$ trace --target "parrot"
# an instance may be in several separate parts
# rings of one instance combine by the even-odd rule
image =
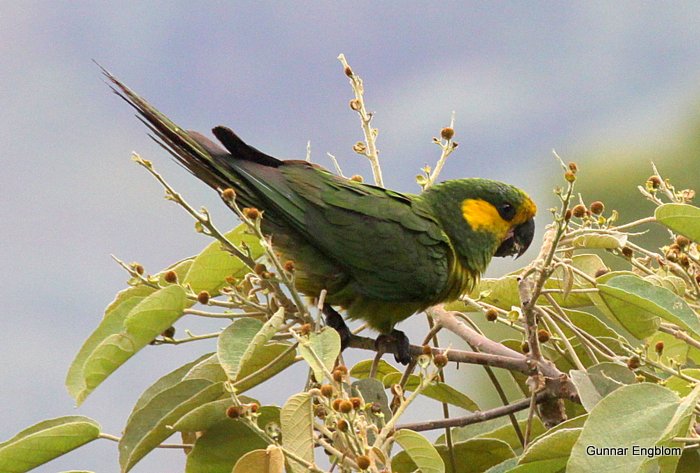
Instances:
[[[152,137],[192,174],[221,193],[230,188],[234,190],[237,205],[262,211],[261,229],[276,251],[294,264],[294,285],[301,294],[314,298],[326,291],[322,310],[328,325],[339,332],[343,349],[353,336],[336,307],[343,311],[349,320],[360,319],[380,334],[376,343],[393,341],[395,360],[406,365],[412,360],[408,337],[394,327],[397,323],[432,306],[456,300],[473,289],[493,257],[521,256],[529,247],[534,237],[536,205],[524,191],[512,185],[482,178],[466,178],[449,180],[433,185],[420,194],[405,193],[341,177],[305,160],[279,160],[249,145],[228,127],[218,126],[211,130],[222,146],[196,132],[183,130],[107,71],[102,69],[113,91],[130,104],[153,133]]]

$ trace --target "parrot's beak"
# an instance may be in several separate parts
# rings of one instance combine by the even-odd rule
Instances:
[[[503,257],[516,255],[516,258],[521,256],[529,247],[533,239],[535,231],[534,217],[511,229],[496,251],[494,255],[498,257]]]

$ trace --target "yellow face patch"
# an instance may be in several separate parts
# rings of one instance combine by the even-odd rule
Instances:
[[[482,199],[467,199],[462,202],[461,208],[463,217],[474,231],[488,231],[499,235],[505,235],[512,224],[503,219],[494,205]]]
[[[499,236],[505,236],[510,228],[522,224],[534,216],[536,212],[536,206],[529,197],[525,197],[525,199],[512,220],[509,222],[503,219],[494,205],[482,199],[467,199],[462,202],[461,208],[463,217],[474,231],[489,231]]]

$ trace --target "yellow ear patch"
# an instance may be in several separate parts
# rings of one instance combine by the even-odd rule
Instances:
[[[462,202],[461,208],[463,217],[473,230],[478,231],[488,231],[500,235],[506,235],[511,224],[503,219],[494,205],[482,199],[467,199]]]

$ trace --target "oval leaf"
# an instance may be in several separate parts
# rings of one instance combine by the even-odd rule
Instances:
[[[119,292],[113,302],[109,304],[99,325],[84,343],[72,363],[68,371],[65,383],[69,393],[76,400],[78,405],[83,401],[92,390],[87,388],[85,366],[92,353],[109,337],[123,332],[123,325],[125,317],[144,299],[158,290],[145,285],[138,285]],[[174,271],[181,279],[188,270],[193,261],[186,260],[168,269]],[[161,281],[165,271],[159,274]]]
[[[191,452],[187,456],[185,473],[231,473],[234,466],[240,458],[249,452],[266,448],[267,444],[261,437],[243,422],[239,420],[228,419],[228,422],[218,423],[198,437]]]
[[[284,455],[281,448],[271,445],[264,450],[257,450],[247,453],[237,461],[233,469],[232,473],[284,473]]]
[[[122,472],[127,472],[144,456],[175,432],[170,426],[176,423],[181,417],[195,408],[203,404],[219,398],[224,392],[222,384],[214,384],[204,379],[186,379],[152,397],[144,406],[133,412],[130,416],[119,444],[119,459]]]
[[[628,326],[635,327],[634,319],[644,318],[643,313],[648,315],[649,321],[653,317],[658,317],[682,327],[700,337],[700,322],[694,312],[683,299],[679,297],[671,291],[665,288],[657,286],[636,276],[628,275],[620,275],[608,280],[603,284],[599,284],[600,295],[609,307],[615,307],[618,320],[625,320]],[[651,335],[653,331],[641,337],[642,338]],[[658,326],[658,321],[650,325]],[[630,330],[633,335],[638,335]]]
[[[67,416],[41,422],[20,432],[12,438],[0,444],[0,470],[4,473],[20,473],[25,472],[67,453],[97,438],[100,433],[100,425],[93,420],[82,416]]]
[[[684,434],[689,424],[693,409],[700,393],[700,387],[682,401],[672,390],[648,382],[621,387],[600,401],[591,411],[580,436],[573,447],[566,471],[571,473],[604,472],[629,473],[643,471],[642,467],[648,459],[645,455],[633,455],[633,447],[651,447],[666,445],[673,437]],[[620,449],[627,449],[624,455],[591,455],[588,450],[591,446],[599,448],[604,447]],[[671,460],[671,457],[657,457],[664,459]]]
[[[263,326],[263,323],[256,319],[250,318],[242,318],[236,320],[223,331],[218,337],[217,350],[217,355],[221,365],[230,380],[236,380],[243,364],[246,359],[250,359],[252,352],[249,348],[252,344],[255,337]]]
[[[313,419],[312,402],[312,398],[308,393],[304,392],[295,395],[288,399],[282,408],[280,416],[283,446],[301,458],[313,464],[314,460]],[[297,462],[290,461],[290,465],[293,473],[302,473],[306,472],[306,468]]]
[[[404,451],[416,466],[422,473],[445,473],[445,464],[434,446],[423,436],[413,431],[404,429],[397,432],[394,436],[394,440],[401,446]],[[393,460],[392,461],[392,469],[398,469]]]
[[[683,204],[665,204],[658,207],[655,211],[655,218],[661,223],[669,228],[676,233],[681,234],[696,242],[700,242],[700,208],[691,205]]]
[[[226,277],[232,276],[238,279],[251,270],[240,260],[227,251],[223,249],[219,241],[215,240],[204,249],[194,260],[190,269],[182,280],[184,285],[190,285],[195,293],[205,290],[213,294],[218,294],[220,289],[227,284]],[[264,252],[257,237],[248,233],[246,225],[242,224],[225,234],[228,240],[237,246],[243,241],[250,250],[252,259],[258,259]]]
[[[340,352],[341,341],[337,331],[328,327],[324,327],[319,333],[313,332],[309,334],[308,341],[302,341],[299,345],[299,353],[310,366],[313,370],[314,376],[319,384],[324,378],[324,372],[331,371]]]

